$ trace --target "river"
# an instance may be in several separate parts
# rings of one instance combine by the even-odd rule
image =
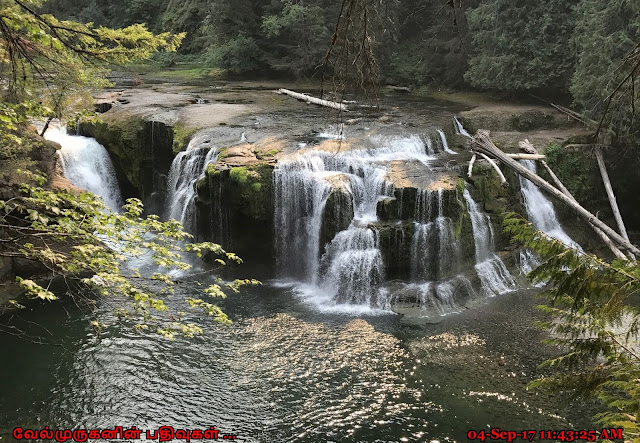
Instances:
[[[3,361],[0,371],[0,436],[10,441],[13,427],[29,429],[100,428],[120,426],[154,429],[163,425],[203,430],[213,425],[224,433],[238,435],[238,441],[256,442],[277,441],[322,442],[466,441],[466,431],[499,427],[505,430],[590,428],[591,411],[527,389],[527,383],[542,372],[535,368],[552,350],[539,342],[544,335],[531,324],[539,317],[532,292],[525,289],[493,298],[478,308],[442,318],[439,323],[416,325],[404,323],[398,315],[362,316],[358,318],[335,314],[321,314],[285,287],[269,284],[226,299],[222,306],[235,322],[232,326],[217,325],[204,315],[189,313],[190,319],[205,328],[205,335],[191,339],[177,338],[173,342],[153,334],[142,334],[125,327],[97,332],[86,317],[71,302],[31,307],[0,322],[17,326],[31,337],[41,337],[46,344],[35,344],[27,337],[4,336],[0,344]],[[113,307],[109,302],[98,309],[98,320],[112,317]],[[186,287],[177,297],[189,295]]]

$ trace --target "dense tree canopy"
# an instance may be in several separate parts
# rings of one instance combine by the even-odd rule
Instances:
[[[574,61],[570,41],[574,25],[574,13],[573,6],[578,2],[572,1],[544,0],[535,2],[498,0],[483,3],[469,13],[469,24],[470,32],[473,37],[474,53],[466,77],[472,85],[483,88],[519,91],[546,88],[565,91]]]

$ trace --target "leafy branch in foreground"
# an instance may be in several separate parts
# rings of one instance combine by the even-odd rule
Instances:
[[[540,378],[531,384],[535,387],[541,387],[567,394],[574,398],[594,396],[606,406],[607,410],[595,417],[603,426],[624,427],[626,440],[640,441],[640,426],[638,422],[640,411],[640,347],[637,342],[640,316],[637,299],[640,288],[640,266],[637,261],[619,260],[609,263],[594,256],[568,248],[558,241],[536,231],[532,224],[515,214],[508,214],[505,218],[505,230],[513,236],[513,241],[521,243],[539,254],[543,263],[528,275],[535,282],[549,282],[549,287],[544,294],[548,303],[540,308],[551,316],[550,320],[538,324],[550,332],[551,336],[546,342],[559,347],[563,354],[545,361],[542,366],[556,370],[551,376]]]
[[[51,15],[38,13],[38,9],[44,0],[0,0],[0,54],[0,72],[4,79],[2,93],[7,101],[18,103],[28,102],[41,103],[40,112],[28,115],[34,118],[62,118],[69,108],[78,107],[82,108],[91,101],[90,89],[108,86],[106,63],[123,64],[136,60],[146,59],[159,50],[173,52],[178,48],[185,34],[153,34],[142,24],[135,24],[122,29],[114,29],[66,20],[59,20]]]
[[[172,338],[176,332],[191,336],[203,332],[199,326],[183,323],[181,312],[173,313],[165,301],[174,293],[177,281],[174,271],[186,271],[193,267],[182,258],[185,251],[193,251],[199,256],[210,253],[215,254],[217,264],[242,263],[242,259],[213,243],[184,244],[193,237],[184,231],[180,223],[174,220],[161,222],[156,215],[142,218],[143,206],[139,200],[129,199],[121,214],[110,212],[99,198],[89,193],[74,193],[64,190],[51,191],[40,187],[45,181],[44,177],[25,172],[40,185],[23,184],[21,197],[0,201],[0,256],[29,260],[40,264],[50,277],[49,282],[55,278],[62,278],[70,289],[69,294],[119,295],[131,300],[127,307],[119,307],[117,314],[120,319],[132,322],[139,331],[155,326],[160,334]],[[203,297],[186,299],[188,307],[202,309],[220,323],[232,323],[222,310],[206,300],[226,297],[225,291],[238,292],[242,286],[260,284],[255,280],[237,280],[226,283],[218,279],[206,288],[194,281],[192,289]],[[47,301],[57,300],[57,296],[46,286],[29,279],[18,278],[18,282],[28,296]],[[135,260],[154,269],[143,273],[132,265]],[[96,301],[86,297],[85,300],[92,304]],[[15,301],[11,305],[20,307]]]

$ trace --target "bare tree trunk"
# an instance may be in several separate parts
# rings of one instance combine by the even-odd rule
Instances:
[[[602,153],[602,149],[600,146],[596,146],[594,151],[599,167],[602,178],[614,215],[616,221],[621,235],[629,242],[629,238],[619,209],[615,195],[613,191]]]
[[[38,134],[42,137],[44,137],[44,135],[48,129],[53,119],[53,117],[49,117],[46,122],[40,134]]]
[[[479,151],[479,155],[489,162],[490,164],[496,171],[500,177],[502,186],[503,184],[504,186],[507,182],[506,178],[498,166],[494,161],[494,160],[490,158],[485,154]]]
[[[581,217],[601,230],[606,234],[621,248],[628,250],[636,257],[640,257],[640,249],[639,249],[580,205],[557,189],[552,185],[526,168],[497,148],[490,139],[490,132],[486,130],[479,130],[473,138],[471,146],[474,152],[483,153],[493,156],[515,172],[529,180],[575,210]]]
[[[514,159],[533,160],[543,160],[547,157],[545,155],[524,153],[526,154],[505,154],[508,156]]]
[[[597,227],[591,223],[589,223],[598,235],[609,248],[616,257],[623,259],[629,258],[618,248],[615,245],[607,235],[601,230]],[[544,160],[541,163],[556,185],[566,196],[570,198],[577,203],[577,200],[573,196],[563,184],[552,170]]]

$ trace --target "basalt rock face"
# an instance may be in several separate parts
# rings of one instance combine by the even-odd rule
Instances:
[[[415,227],[414,223],[409,221],[400,221],[396,222],[378,222],[369,226],[378,233],[379,239],[379,244],[384,265],[385,270],[385,274],[388,280],[398,280],[409,281],[411,277],[412,246]]]
[[[485,212],[491,217],[491,221],[494,229],[495,241],[495,246],[498,251],[510,248],[510,238],[508,234],[504,232],[502,221],[503,214],[507,212],[516,212],[524,217],[528,216],[526,210],[523,204],[523,198],[520,191],[520,185],[519,176],[510,170],[504,169],[503,171],[507,180],[507,185],[502,185],[498,176],[490,165],[483,164],[474,167],[473,176],[469,180],[474,189],[474,196]]]
[[[161,214],[165,203],[167,183],[167,178],[174,156],[173,148],[174,140],[174,131],[172,127],[161,122],[151,121],[131,117],[130,119],[107,123],[103,122],[80,122],[77,126],[77,134],[85,136],[93,137],[107,149],[112,160],[121,189],[124,198],[136,197],[142,200],[148,213],[155,214]]]
[[[399,174],[393,174],[388,177],[396,184],[392,197],[385,197],[378,202],[377,211],[378,222],[370,224],[371,228],[378,232],[381,252],[385,266],[386,275],[389,280],[417,281],[426,279],[437,281],[446,279],[463,272],[465,268],[473,267],[474,253],[473,232],[462,193],[465,185],[461,177],[452,172],[433,172],[433,176],[410,182],[404,179],[398,179]]]
[[[251,274],[260,278],[271,277],[273,273],[274,254],[273,249],[273,224],[274,214],[272,177],[274,164],[255,160],[242,162],[244,166],[237,166],[238,162],[227,156],[225,160],[209,165],[204,174],[196,183],[196,236],[199,241],[213,241],[222,245],[228,250],[238,254],[244,261],[247,268],[251,269]]]
[[[345,230],[349,227],[354,216],[353,196],[345,187],[340,184],[335,183],[327,199],[322,218],[322,225],[320,233],[320,244],[321,254],[324,249],[323,245],[327,245],[335,237],[338,232]]]

